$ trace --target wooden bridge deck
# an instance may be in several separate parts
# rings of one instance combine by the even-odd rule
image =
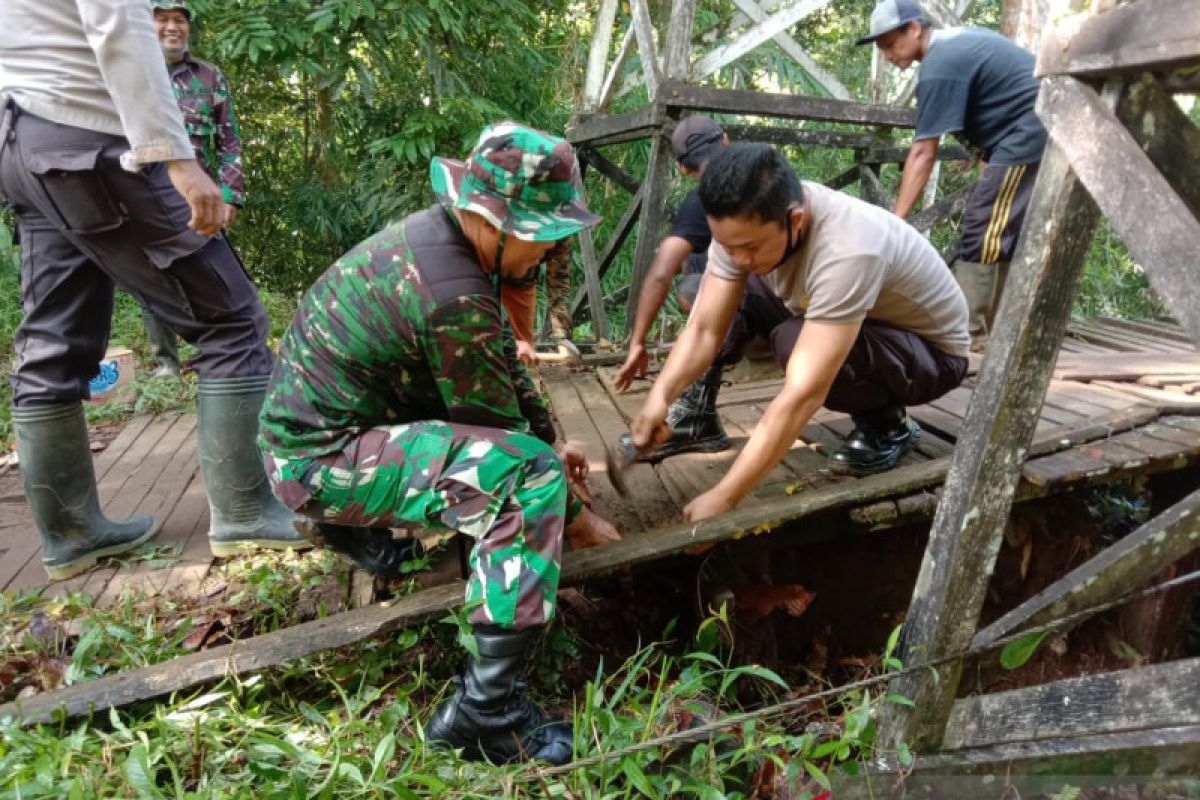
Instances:
[[[1200,455],[1200,353],[1179,328],[1162,322],[1091,320],[1072,322],[1038,426],[1038,435],[1070,431],[1108,420],[1134,420],[1133,430],[1032,460],[1024,470],[1025,495],[1044,493],[1081,479],[1107,480],[1123,474],[1178,468]],[[194,414],[135,418],[94,458],[102,502],[110,517],[139,512],[155,514],[162,527],[155,544],[170,548],[167,566],[145,557],[124,565],[113,562],[71,580],[47,585],[47,593],[85,592],[101,605],[115,602],[130,584],[146,591],[193,595],[200,591],[214,563],[207,545],[208,512],[197,464]],[[741,381],[722,389],[717,407],[736,447],[723,453],[678,456],[654,466],[635,464],[627,475],[631,495],[620,499],[603,476],[603,443],[615,440],[639,407],[648,382],[621,396],[611,391],[612,368],[571,372],[560,369],[543,371],[543,382],[563,430],[592,456],[592,489],[597,510],[612,518],[630,542],[679,520],[683,505],[720,479],[780,385],[778,374]],[[779,499],[787,489],[817,488],[856,479],[832,476],[826,468],[827,451],[837,447],[852,426],[845,415],[821,411],[786,457],[742,507]],[[38,540],[27,511],[16,469],[0,474],[0,589],[29,590],[46,584]],[[916,464],[949,455],[960,432],[974,379],[970,376],[964,386],[931,404],[909,410],[924,428],[920,442],[901,464]],[[848,494],[846,504],[853,518],[870,522],[880,510],[880,503],[866,504]],[[894,497],[902,498],[906,490],[898,485]]]

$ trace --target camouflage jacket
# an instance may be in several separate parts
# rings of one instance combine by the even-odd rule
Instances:
[[[168,66],[172,86],[197,158],[221,188],[225,202],[239,206],[244,204],[245,196],[240,133],[225,77],[221,71],[213,65],[185,53],[182,60]]]
[[[556,437],[548,411],[518,359],[511,330],[504,325],[494,283],[481,269],[472,247],[449,212],[437,204],[384,229],[340,258],[307,292],[285,336],[260,417],[260,448],[278,458],[312,458],[340,451],[360,432],[372,427],[428,420],[439,420],[532,433],[551,444]]]

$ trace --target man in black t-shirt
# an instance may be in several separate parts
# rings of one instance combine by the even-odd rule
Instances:
[[[875,43],[890,63],[903,70],[920,61],[917,89],[917,121],[914,141],[905,164],[894,212],[907,217],[927,182],[936,161],[940,137],[951,132],[979,151],[987,165],[964,210],[961,248],[954,270],[970,309],[971,350],[982,351],[987,341],[1031,194],[1047,135],[1034,110],[1039,84],[1033,74],[1034,56],[995,32],[973,28],[931,29],[915,0],[882,0],[872,13],[870,33],[857,44]]]
[[[641,290],[626,360],[614,378],[614,387],[619,391],[627,390],[635,378],[645,376],[648,362],[645,342],[677,274],[684,273],[676,292],[681,310],[689,311],[698,293],[712,237],[705,211],[695,188],[686,195],[649,268]],[[723,368],[739,361],[747,344],[757,333],[754,320],[773,318],[766,310],[783,304],[754,277],[747,286],[745,298],[713,366],[683,392],[670,409],[667,421],[674,431],[669,440],[653,451],[639,455],[640,460],[655,461],[684,452],[713,452],[729,448],[730,442],[722,427],[715,405]],[[693,115],[681,121],[672,134],[672,146],[680,174],[697,181],[708,159],[728,144],[728,137],[716,122],[703,115]],[[632,447],[626,434],[620,441],[622,448]]]

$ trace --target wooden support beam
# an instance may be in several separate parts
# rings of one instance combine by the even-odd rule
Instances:
[[[877,133],[867,132],[861,133],[818,129],[759,125],[724,125],[724,129],[732,141],[750,141],[786,145],[848,149],[864,149],[869,153],[875,151],[883,152],[891,141]]]
[[[814,81],[832,97],[844,100],[851,100],[852,96],[849,90],[833,75],[816,62],[793,38],[785,33],[779,33],[773,37],[773,41],[788,55],[796,61]],[[767,18],[769,12],[765,6],[757,0],[733,0],[735,6],[753,22],[761,22]]]
[[[607,109],[610,105],[616,81],[632,51],[635,36],[633,27],[631,24],[626,30],[619,48],[617,56],[614,60],[604,81],[596,109],[601,110]]]
[[[1109,787],[1157,782],[1171,776],[1193,776],[1200,759],[1200,726],[1194,725],[1090,736],[1079,736],[984,747],[965,751],[917,757],[911,766],[903,766],[892,757],[875,760],[861,777],[834,776],[833,796],[840,800],[873,800],[893,796],[943,798],[1008,798],[1058,795],[1065,786],[1092,786]]]
[[[859,163],[858,167],[860,187],[860,198],[872,204],[890,210],[894,207],[894,200],[883,185],[875,168],[869,165]]]
[[[579,232],[580,251],[584,281],[584,288],[587,294],[593,325],[593,331],[598,340],[609,340],[609,332],[607,316],[605,310],[593,239],[589,228],[584,228]]]
[[[1045,80],[1038,109],[1052,140],[1066,153],[1072,168],[1122,240],[1133,258],[1145,268],[1151,283],[1174,316],[1200,343],[1200,293],[1196,292],[1195,254],[1200,252],[1200,222],[1121,123],[1114,116],[1093,89],[1072,78],[1059,77]],[[1199,152],[1175,154],[1179,162],[1200,157]],[[1185,171],[1195,171],[1194,166],[1180,166]]]
[[[686,80],[689,73],[689,64],[691,53],[693,28],[697,0],[672,0],[666,39],[666,53],[663,66],[666,80]]]
[[[1200,725],[1200,659],[1194,658],[1103,674],[1061,680],[1046,684],[988,695],[965,698],[956,703],[946,733],[944,748],[952,750],[1049,739]]]
[[[1188,118],[1162,83],[1150,75],[1143,75],[1140,80],[1131,84],[1118,104],[1117,115],[1138,145],[1191,210],[1193,216],[1200,216],[1200,129]]]
[[[1106,549],[980,631],[973,637],[972,648],[979,648],[1015,632],[1047,623],[1114,600],[1144,585],[1172,564],[1200,547],[1200,491],[1193,493]]]
[[[652,140],[643,189],[643,197],[630,279],[630,288],[626,303],[626,333],[630,329],[635,318],[642,286],[660,242],[663,224],[666,217],[665,208],[670,179],[674,168],[674,158],[666,135],[660,134]]]
[[[640,214],[643,195],[643,190],[640,186],[606,242],[597,264],[597,278],[601,280],[613,262],[617,254],[627,238]],[[571,313],[573,322],[578,322],[582,305],[586,296],[585,287],[581,287],[576,293],[571,305]]]
[[[1076,285],[1098,221],[1097,208],[1076,178],[1064,153],[1053,143],[1046,151],[989,348],[985,356],[935,518],[905,626],[903,659],[933,660],[966,649],[973,637],[1018,480],[1065,330]],[[958,663],[895,680],[889,690],[913,699],[915,706],[888,705],[881,713],[880,742],[887,748],[903,742],[922,749],[939,744],[962,674]]]
[[[835,176],[823,185],[835,190],[840,190],[854,183],[859,180],[859,166],[856,165]]]
[[[868,148],[862,158],[862,162],[871,164],[904,163],[907,159],[910,148],[906,147],[887,147],[883,148]],[[976,157],[964,147],[957,145],[938,146],[937,161],[960,160],[974,161]]]
[[[700,81],[791,27],[805,17],[827,6],[831,0],[795,0],[791,4],[781,8],[770,16],[759,15],[759,20],[750,28],[741,34],[734,40],[716,48],[699,60],[691,71],[692,80]],[[753,15],[747,14],[753,19]]]
[[[590,46],[581,107],[582,112],[592,112],[598,109],[604,84],[605,70],[609,53],[617,8],[618,0],[602,0],[596,16]]]
[[[908,221],[913,227],[922,232],[929,230],[935,224],[961,212],[965,207],[967,201],[978,182],[963,187],[948,195],[944,196],[934,204],[925,208],[920,212],[909,217]]]
[[[605,157],[597,149],[590,147],[585,147],[580,150],[581,159],[589,166],[615,183],[623,189],[632,194],[637,192],[641,184],[635,177]]]
[[[1038,77],[1069,75],[1079,77],[1097,77],[1132,72],[1163,70],[1200,61],[1200,16],[1190,4],[1180,4],[1178,0],[1138,0],[1138,2],[1120,6],[1096,15],[1069,17],[1060,21],[1042,37],[1035,73]]]
[[[615,115],[590,117],[582,120],[566,130],[566,138],[575,146],[590,145],[594,147],[646,138],[652,136],[661,129],[667,119],[662,107],[655,103],[636,110]]]
[[[642,75],[651,103],[658,99],[662,82],[662,76],[654,36],[654,30],[649,11],[648,0],[630,0],[631,7],[632,23],[642,65]]]
[[[871,126],[882,125],[904,128],[915,128],[915,112],[911,110],[824,98],[816,98],[790,94],[699,87],[673,82],[663,86],[662,97],[669,109],[706,111],[723,113],[755,115],[768,117],[850,123]]]

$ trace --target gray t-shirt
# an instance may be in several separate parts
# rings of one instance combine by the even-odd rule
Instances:
[[[929,242],[899,217],[886,210],[815,183],[802,182],[812,220],[805,244],[779,267],[761,278],[792,312],[822,322],[848,324],[870,319],[911,331],[950,355],[967,356],[969,346],[967,305],[964,296],[943,260]],[[714,239],[708,251],[708,271],[723,279],[736,280],[746,275]]]
[[[918,72],[916,140],[954,133],[971,145],[984,151],[987,162],[999,166],[1015,166],[1039,161],[1048,135],[1033,110],[1040,85],[1033,74],[1035,60],[1033,55],[999,34],[978,28],[953,28],[933,32],[929,47]]]

